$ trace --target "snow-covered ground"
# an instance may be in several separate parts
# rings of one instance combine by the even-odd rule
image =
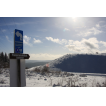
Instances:
[[[79,87],[89,87],[106,86],[106,74],[96,74],[91,73],[87,74],[83,73],[76,73],[66,72],[68,73],[61,72],[60,74],[56,73],[51,73],[44,75],[43,75],[39,73],[34,72],[35,67],[28,69],[26,69],[26,87],[68,87],[72,86]],[[0,74],[0,87],[9,87],[10,85],[10,78],[9,69],[3,69],[1,73]]]
[[[25,73],[26,75],[26,87],[68,87],[72,86],[79,87],[89,87],[106,86],[106,74],[96,74],[99,73],[106,73],[105,70],[106,69],[105,66],[106,60],[105,62],[106,56],[102,54],[98,55],[94,54],[77,54],[71,55],[73,54],[68,54],[61,57],[49,62],[50,63],[46,64],[49,68],[49,72],[52,72],[50,73],[42,74],[41,71],[41,69],[42,71],[45,65],[33,67],[29,69],[26,69]],[[2,69],[2,73],[0,70],[0,86],[10,86],[10,78],[9,69]],[[35,71],[35,68],[40,69]],[[63,72],[63,71],[67,71],[68,72]],[[79,72],[84,72],[82,73],[78,73]],[[36,73],[40,71],[40,73]],[[92,73],[87,73],[90,72]],[[77,73],[75,73],[76,71]],[[71,71],[73,72],[70,72]]]

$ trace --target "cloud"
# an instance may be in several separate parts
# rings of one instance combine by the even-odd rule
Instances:
[[[69,51],[75,52],[86,53],[91,52],[95,52],[99,51],[99,44],[100,42],[96,39],[98,38],[93,37],[88,39],[82,38],[82,40],[81,41],[75,40],[77,41],[72,40],[68,40],[64,39],[60,40],[57,38],[58,39],[54,39],[51,37],[46,37],[47,40],[60,44],[64,44],[65,46],[64,47],[69,49]],[[101,42],[101,43],[105,45],[105,43]]]
[[[90,48],[90,49],[94,49],[95,48],[99,49],[99,44],[98,46],[99,42],[97,39],[98,38],[93,37],[92,38],[86,39],[83,38],[81,41],[83,45],[84,44]]]
[[[68,28],[64,28],[63,32],[64,31],[69,31],[69,29]]]
[[[104,44],[102,45],[106,47],[106,42],[102,41],[98,42],[101,44]]]
[[[6,39],[9,40],[8,36],[6,36]]]
[[[34,39],[34,43],[43,43],[39,40],[35,40],[37,39],[33,38]]]
[[[3,33],[7,31],[6,29],[2,29],[1,27],[1,32],[3,32]]]
[[[84,37],[92,35],[96,35],[101,33],[104,32],[98,29],[99,28],[100,28],[99,24],[96,24],[96,27],[93,27],[89,29],[84,29],[84,31],[81,31],[76,35],[80,36],[84,36]]]
[[[105,23],[105,21],[99,21],[99,25],[101,23]]]
[[[67,42],[67,40],[65,39],[60,40],[57,38],[58,39],[54,39],[51,37],[46,37],[47,40],[60,44],[66,44]]]
[[[70,40],[69,39],[68,44],[71,44],[75,41],[71,40]]]
[[[4,29],[2,29],[2,32],[6,32],[6,30]]]
[[[60,42],[59,41],[59,39],[54,39],[51,37],[46,37],[46,39],[56,43]]]
[[[62,39],[60,42],[60,44],[64,44],[62,43],[66,44],[67,42],[67,40],[66,39]]]
[[[37,54],[29,54],[30,56],[30,60],[53,60],[62,56],[64,55],[60,54],[56,55],[53,54],[41,53]]]
[[[74,45],[66,45],[65,48],[66,46],[69,50],[70,51],[81,51],[81,49],[80,49]]]
[[[76,35],[81,36],[86,36],[84,37],[91,35],[93,33],[89,31],[83,32],[85,31],[81,32],[78,32],[80,33]]]
[[[98,33],[102,33],[103,32],[99,30],[93,27],[93,28],[90,29],[91,32],[95,35],[100,34]]]
[[[6,36],[6,38],[11,44],[11,41],[10,41],[8,36]]]
[[[95,49],[94,45],[88,42],[86,42],[84,43],[92,49]]]
[[[104,21],[99,21],[97,25],[96,23],[96,27],[100,29],[101,28],[106,28],[106,22]]]
[[[99,40],[98,42],[97,38],[93,37],[92,38],[86,39],[84,38],[80,41],[69,40],[67,45],[64,46],[69,49],[69,51],[76,53],[86,53],[93,52],[94,53],[99,51],[100,53],[99,48]]]
[[[98,24],[95,25],[97,26],[95,27],[100,28],[100,25]]]
[[[25,35],[24,35],[23,39],[23,43],[27,45],[32,46],[31,42],[30,44],[29,41],[31,38],[32,37],[29,37]]]
[[[24,38],[28,43],[29,41],[31,38],[32,37],[26,37],[28,36],[24,35]]]

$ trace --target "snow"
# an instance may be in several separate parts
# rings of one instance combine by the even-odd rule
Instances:
[[[38,73],[34,72],[34,68],[37,68],[35,67],[28,69],[26,69],[26,87],[66,87],[73,86],[73,85],[77,87],[91,87],[104,86],[104,85],[106,82],[106,74],[98,74],[92,73],[94,74],[90,73],[89,74],[83,73],[83,74],[81,73],[74,73],[73,72],[73,76],[68,76],[63,73],[65,72],[61,72],[61,74],[60,75],[56,74],[52,75],[53,74],[49,74],[49,76],[47,75],[42,75]],[[10,86],[10,82],[9,69],[3,69],[2,72],[4,73],[0,74],[0,87],[8,87]],[[67,72],[71,74],[72,74],[71,72]],[[4,83],[2,83],[2,81],[3,79]],[[82,76],[80,75],[82,74]]]
[[[101,87],[106,86],[106,75],[103,70],[105,70],[105,60],[106,56],[93,54],[88,55],[86,54],[76,54],[72,55],[68,54],[61,57],[49,62],[48,64],[50,73],[43,74],[35,72],[35,68],[42,70],[45,65],[34,67],[33,67],[29,69],[25,69],[26,79],[26,87],[68,87],[72,86],[77,87]],[[10,85],[10,78],[9,69],[2,68],[2,73],[0,73],[0,87],[9,87]],[[97,70],[97,66],[100,65],[102,66],[99,71],[95,70],[94,72],[98,71],[96,72],[98,73],[89,73],[86,72],[86,67],[84,67],[88,65],[84,62],[90,59],[92,60],[87,63],[90,64],[88,68],[90,69],[90,68],[92,69],[87,71],[92,72],[93,68],[94,68],[92,64],[93,64],[94,62]],[[75,67],[73,66],[74,68],[71,68],[76,71],[69,70],[68,72],[68,65],[66,64],[72,65],[72,63],[75,62],[76,64],[73,64]],[[78,70],[73,69],[76,68],[78,65],[80,66],[82,66],[78,68],[83,70],[80,74],[80,71]],[[69,64],[72,59],[73,58],[74,58],[71,64]],[[96,64],[96,58],[99,62],[99,65],[98,62]],[[62,69],[66,68],[65,69],[67,68],[67,71]],[[92,61],[93,58],[93,61],[91,65],[90,62]],[[79,64],[82,62],[84,64]],[[79,63],[77,63],[76,63],[78,60]],[[99,73],[97,72],[102,72],[103,73]],[[83,58],[83,62],[82,60]],[[92,65],[92,68],[91,66]],[[70,70],[70,67],[69,68]]]

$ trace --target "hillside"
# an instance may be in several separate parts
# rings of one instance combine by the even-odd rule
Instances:
[[[57,68],[63,71],[71,72],[75,72],[88,73],[106,73],[106,55],[100,54],[96,55],[98,54],[77,54],[71,55],[73,54],[68,54],[66,55],[65,55],[61,57],[50,62],[49,65],[50,68]]]

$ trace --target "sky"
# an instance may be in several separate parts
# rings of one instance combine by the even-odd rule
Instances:
[[[102,53],[106,53],[106,18],[104,17],[0,17],[0,52],[9,53],[14,53],[14,31],[15,29],[22,30],[23,32],[23,54],[29,54],[30,56],[30,60],[53,60],[62,56],[66,54],[74,54],[79,53],[77,54],[86,53],[97,53],[95,52]]]

